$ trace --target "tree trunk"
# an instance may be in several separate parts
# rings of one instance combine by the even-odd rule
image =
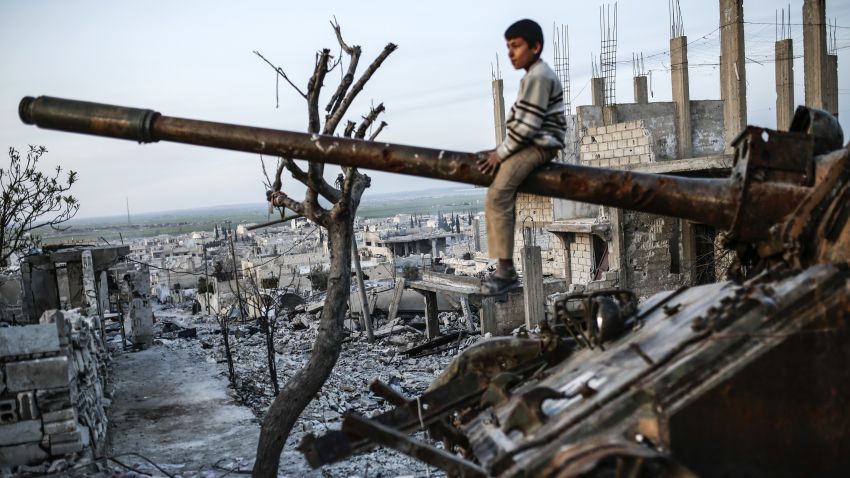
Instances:
[[[327,223],[330,245],[330,268],[327,292],[317,337],[308,363],[287,382],[270,406],[264,418],[257,448],[257,455],[252,473],[253,477],[277,477],[280,456],[291,429],[303,410],[319,391],[331,372],[341,352],[345,306],[350,293],[351,257],[353,211],[342,207]]]

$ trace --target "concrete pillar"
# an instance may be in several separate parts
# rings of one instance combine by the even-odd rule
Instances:
[[[489,333],[496,335],[498,331],[497,326],[495,312],[495,297],[483,297],[481,303],[481,307],[479,311],[480,317],[480,333],[483,335]]]
[[[437,292],[425,291],[424,293],[425,307],[426,338],[430,340],[440,335],[437,302]]]
[[[99,295],[102,313],[104,314],[110,312],[109,303],[108,283],[107,274],[106,270],[100,273],[99,290]]]
[[[681,36],[670,39],[670,50],[672,89],[672,95],[676,113],[677,147],[679,160],[692,157],[691,122],[687,49],[687,36]]]
[[[474,331],[475,327],[469,301],[469,297],[463,294],[460,298],[461,309],[464,317],[467,323],[467,327],[469,331]]]
[[[402,298],[405,286],[405,278],[397,278],[395,281],[395,285],[393,294],[393,298],[389,308],[388,313],[387,320],[391,321],[395,319],[397,315],[399,305]]]
[[[619,122],[617,112],[617,105],[606,105],[602,107],[602,117],[604,126],[611,125],[615,124]]]
[[[494,109],[494,115],[495,137],[497,145],[501,144],[504,140],[506,133],[506,124],[505,105],[503,93],[503,80],[497,79],[492,82]]]
[[[95,274],[92,258],[91,250],[84,250],[81,254],[83,277],[83,285],[85,306],[89,309],[87,315],[91,316],[92,314],[97,312],[97,298]]]
[[[648,104],[648,91],[647,76],[643,75],[633,77],[634,103],[639,104]]]
[[[826,71],[827,53],[825,7],[825,0],[804,0],[802,11],[804,51],[805,105],[816,108],[826,109],[826,92],[827,86]]]
[[[775,76],[776,98],[776,130],[788,131],[794,112],[794,84],[793,61],[793,42],[790,38],[777,41],[775,44]]]
[[[604,80],[603,76],[598,78],[591,78],[591,85],[592,105],[601,107],[604,105],[605,91],[604,84]]]
[[[66,269],[68,284],[68,308],[74,308],[84,306],[83,276],[82,263],[80,262],[66,262]]]
[[[721,67],[721,86],[723,90],[724,110],[725,139],[728,152],[732,150],[730,143],[733,138],[745,128],[747,120],[746,105],[746,76],[744,44],[744,29],[743,0],[720,0]]]
[[[826,110],[838,118],[838,88],[837,55],[830,55],[827,55],[826,96]]]
[[[58,309],[60,305],[59,293],[55,267],[49,255],[26,256],[21,262],[22,298],[22,311],[25,321],[30,324],[37,323],[44,312],[51,309]]]
[[[626,274],[626,247],[625,238],[623,234],[624,225],[623,220],[623,210],[613,207],[608,209],[608,219],[611,223],[611,249],[608,253],[608,259],[609,269],[615,268],[619,271],[618,275],[619,279],[618,288],[625,289],[629,288],[628,274]]]
[[[545,317],[545,295],[543,285],[542,256],[540,246],[533,245],[524,245],[520,251],[523,275],[523,288],[524,302],[525,322],[527,329],[531,329],[538,325]]]
[[[480,224],[479,220],[476,216],[472,221],[473,229],[473,244],[475,252],[481,252],[480,228]]]

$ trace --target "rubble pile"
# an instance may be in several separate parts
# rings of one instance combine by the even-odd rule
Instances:
[[[451,340],[448,347],[441,346],[436,353],[415,358],[403,353],[408,349],[425,343],[424,335],[416,329],[421,317],[407,321],[396,319],[390,323],[380,319],[374,333],[392,328],[393,332],[369,344],[363,332],[350,332],[334,369],[322,389],[304,411],[293,429],[281,460],[282,467],[295,473],[309,469],[300,453],[294,449],[306,433],[321,434],[328,430],[340,428],[343,413],[350,409],[368,417],[392,409],[389,403],[369,391],[369,383],[378,378],[406,397],[421,395],[458,352],[480,340],[480,336],[467,333],[459,334]],[[264,332],[253,322],[230,325],[230,340],[236,377],[235,395],[261,419],[274,397],[268,369]],[[227,373],[226,359],[219,326],[216,319],[203,315],[193,317],[186,312],[157,311],[157,329],[170,331],[158,333],[158,341],[166,346],[188,348],[200,358],[220,365],[222,375]],[[314,314],[304,312],[291,315],[291,320],[280,317],[274,339],[278,377],[281,386],[308,362],[317,333],[319,321]],[[391,450],[378,449],[368,453],[355,456],[326,470],[332,473],[363,475],[366,468],[379,469],[390,474],[425,473],[424,464]],[[456,327],[466,327],[466,320],[457,313],[441,313],[440,318],[444,335],[460,332]],[[196,328],[196,340],[177,339],[175,326],[167,323],[178,324],[180,330]]]
[[[42,316],[39,324],[24,326],[0,328],[0,465],[23,465],[25,470],[36,472],[62,468],[60,461],[70,464],[74,454],[91,457],[95,451],[102,449],[105,439],[107,420],[105,410],[111,402],[104,395],[104,383],[108,354],[100,340],[97,319],[82,316],[74,311],[48,311]],[[36,466],[50,460],[54,463]]]

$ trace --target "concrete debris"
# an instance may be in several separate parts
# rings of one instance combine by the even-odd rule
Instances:
[[[90,459],[95,451],[104,445],[107,419],[105,411],[110,402],[104,395],[108,355],[99,337],[98,318],[81,316],[77,311],[46,311],[39,324],[4,328],[0,328],[0,431],[0,474],[12,467],[27,467],[25,471],[38,472],[57,471],[79,459]]]
[[[343,414],[350,409],[369,415],[381,413],[391,409],[391,403],[369,392],[369,383],[375,379],[381,380],[403,395],[410,397],[420,395],[441,372],[457,353],[482,339],[476,335],[458,337],[457,332],[466,331],[467,325],[461,314],[445,313],[441,315],[442,332],[454,338],[449,348],[421,358],[407,358],[400,351],[425,343],[424,335],[401,318],[388,322],[382,318],[376,321],[375,336],[378,340],[370,345],[360,330],[350,331],[336,366],[322,389],[304,411],[293,429],[281,459],[281,474],[321,473],[311,470],[295,447],[306,433],[316,434],[340,428]],[[233,394],[260,419],[274,398],[269,376],[264,333],[252,323],[230,325],[230,340],[237,379]],[[280,387],[308,362],[318,330],[318,321],[314,315],[304,312],[287,319],[280,317],[274,339]],[[160,330],[166,322],[196,329],[198,340],[180,340],[159,335],[162,346],[188,349],[204,360],[218,363],[222,374],[227,375],[227,365],[218,323],[215,319],[204,315],[192,316],[190,312],[173,309],[166,312],[157,310],[158,323],[153,327]],[[425,476],[425,465],[388,449],[377,449],[323,469],[334,476],[362,476],[378,470],[385,476]],[[243,464],[242,469],[250,469],[251,464]]]

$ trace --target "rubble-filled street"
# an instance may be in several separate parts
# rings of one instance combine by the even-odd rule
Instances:
[[[157,318],[155,343],[149,350],[119,353],[114,360],[113,373],[115,403],[110,413],[111,453],[123,463],[146,473],[161,473],[140,457],[123,453],[134,452],[154,462],[165,470],[183,476],[217,476],[235,468],[246,471],[251,469],[261,415],[273,398],[266,360],[265,339],[254,322],[230,326],[237,387],[228,387],[227,369],[220,329],[214,318],[170,306],[166,309],[154,309]],[[369,344],[364,334],[354,333],[346,342],[336,367],[319,394],[302,414],[293,430],[281,459],[280,476],[423,476],[428,473],[424,464],[394,451],[380,448],[320,470],[312,470],[295,448],[305,433],[320,434],[330,429],[339,429],[343,412],[350,409],[369,416],[390,409],[386,401],[370,393],[368,386],[373,379],[379,379],[406,396],[419,396],[456,354],[479,338],[475,335],[459,339],[444,352],[417,358],[409,358],[398,353],[423,340],[422,334],[404,330]],[[316,327],[303,327],[301,317],[279,325],[275,339],[279,377],[282,384],[307,361],[316,333]],[[443,319],[453,327],[460,321],[456,314],[444,314]],[[178,338],[178,331],[195,328],[196,337]],[[441,476],[439,470],[431,469],[432,476]],[[119,343],[120,336],[113,336],[114,344]]]

